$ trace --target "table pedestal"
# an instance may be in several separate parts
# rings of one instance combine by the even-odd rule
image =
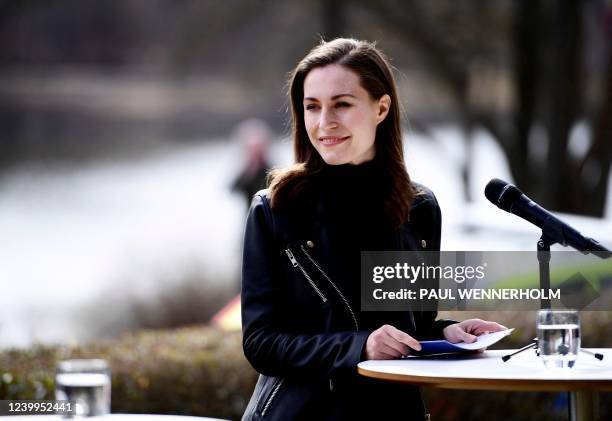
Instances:
[[[570,421],[593,421],[599,419],[598,407],[599,399],[597,392],[591,391],[574,391],[569,393],[570,397],[569,405],[570,411]]]

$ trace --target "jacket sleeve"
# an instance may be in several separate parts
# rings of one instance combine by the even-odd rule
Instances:
[[[280,314],[278,302],[284,298],[279,295],[278,283],[282,282],[278,250],[273,235],[271,211],[265,198],[259,194],[254,197],[247,220],[244,240],[241,301],[243,340],[243,348],[246,358],[257,371],[265,375],[272,376],[320,377],[333,375],[337,370],[354,369],[361,358],[362,350],[370,331],[347,331],[312,334],[282,331],[279,327]]]
[[[443,319],[436,320],[437,315],[437,311],[424,311],[415,313],[415,320],[417,328],[418,340],[434,340],[443,338],[443,329],[449,325],[457,323],[455,320]],[[431,238],[429,240],[431,247],[427,250],[439,252],[441,247],[441,237],[442,217],[440,208],[433,192],[427,190],[428,198],[431,202],[430,210],[427,218],[424,222],[430,225]],[[439,256],[434,263],[439,264]]]

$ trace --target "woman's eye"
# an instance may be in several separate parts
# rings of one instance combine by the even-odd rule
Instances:
[[[317,108],[316,104],[307,104],[305,107],[306,110],[313,110]]]
[[[351,104],[344,102],[340,102],[335,105],[338,107],[350,107],[351,105]]]

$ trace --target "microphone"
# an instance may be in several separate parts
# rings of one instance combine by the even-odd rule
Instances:
[[[612,252],[593,239],[584,236],[579,232],[537,204],[524,194],[515,186],[499,179],[491,179],[485,189],[485,195],[489,201],[501,209],[514,214],[528,221],[542,229],[543,234],[551,239],[555,242],[565,246],[570,246],[585,254],[591,253],[601,258],[607,258],[611,256]]]

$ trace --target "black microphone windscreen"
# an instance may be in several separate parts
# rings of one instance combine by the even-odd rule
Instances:
[[[504,189],[509,183],[499,179],[495,178],[489,181],[485,188],[484,193],[488,200],[497,206],[499,206],[498,200],[499,200],[501,194]]]
[[[523,193],[515,186],[499,179],[492,179],[485,188],[485,195],[489,201],[498,207],[509,212],[511,212],[512,205]]]

